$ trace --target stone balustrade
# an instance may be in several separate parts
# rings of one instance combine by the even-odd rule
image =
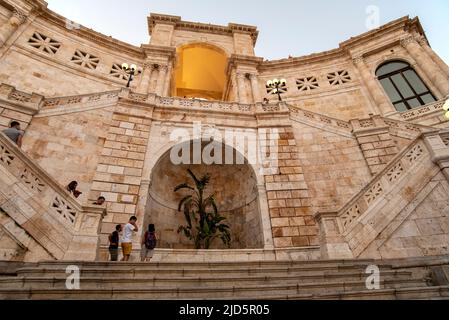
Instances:
[[[18,90],[14,87],[3,83],[0,86],[0,99],[6,101],[14,106],[18,106],[34,113],[38,111],[42,106],[44,101],[44,97],[35,93],[30,94]]]
[[[352,227],[354,222],[367,211],[369,210],[370,206],[375,204],[376,200],[389,190],[397,181],[404,176],[406,171],[412,168],[415,162],[425,154],[426,150],[421,139],[418,139],[408,148],[403,152],[388,166],[358,194],[341,210],[339,211],[338,218],[339,229],[344,233],[345,233]]]
[[[56,259],[61,260],[95,260],[98,241],[99,228],[105,213],[104,208],[96,206],[83,206],[39,166],[24,153],[2,133],[0,133],[0,207],[18,224],[24,229],[46,250]]]
[[[445,100],[441,100],[430,104],[428,104],[419,108],[413,109],[409,111],[401,113],[399,113],[400,118],[403,120],[408,121],[415,120],[424,116],[432,115],[432,114],[440,112],[442,115],[443,113],[442,109],[444,102],[445,104]]]
[[[211,101],[205,101],[197,99],[188,99],[176,97],[164,97],[154,94],[141,94],[133,92],[126,88],[106,92],[74,96],[50,98],[45,99],[41,96],[34,93],[31,94],[17,90],[13,87],[5,84],[0,84],[0,98],[11,102],[37,111],[41,109],[47,110],[65,107],[69,106],[98,104],[117,101],[120,98],[128,99],[138,103],[149,104],[159,107],[214,111],[227,113],[252,114],[261,109],[263,112],[279,112],[281,109],[280,104],[273,104],[265,105],[259,104],[243,104],[235,102]],[[346,131],[350,132],[354,129],[349,122],[322,115],[311,111],[304,110],[288,104],[287,107],[293,116],[299,116],[302,118],[321,123],[324,126],[329,126]],[[401,120],[410,121],[426,115],[430,115],[441,111],[445,101],[441,100],[434,103],[402,113],[397,113],[390,116],[396,119],[389,118],[385,118],[386,121],[395,122],[399,124]],[[367,128],[375,126],[371,119],[358,120],[361,128]],[[415,125],[412,130],[418,129],[419,125]],[[261,108],[257,109],[257,105],[261,105]]]
[[[440,170],[445,170],[442,166],[436,166],[442,158],[449,159],[449,133],[435,131],[423,133],[408,147],[401,152],[380,172],[373,179],[370,183],[357,194],[340,210],[336,212],[319,212],[314,216],[320,223],[322,232],[323,256],[329,258],[343,258],[358,257],[363,251],[390,222],[399,214],[410,209],[405,205],[409,202],[403,200],[403,196],[418,194]],[[428,142],[438,139],[441,143]],[[442,152],[445,154],[441,157]]]
[[[73,105],[84,104],[82,105],[101,102],[113,100],[117,100],[120,90],[116,90],[112,91],[95,94],[83,95],[66,97],[54,98],[45,99],[43,105],[43,109],[50,109],[63,106],[68,106]]]
[[[130,100],[134,102],[150,105],[162,108],[178,108],[182,109],[214,111],[229,113],[236,113],[240,114],[244,113],[251,114],[256,111],[256,106],[253,104],[243,104],[218,101],[206,101],[195,99],[187,99],[175,97],[163,97],[153,94],[141,94],[132,92],[128,89],[121,89],[123,90],[118,90],[94,94],[66,97],[62,97],[45,99],[43,103],[43,110],[56,109],[54,108],[81,105],[87,105],[96,103],[113,102],[120,98]],[[277,106],[279,110],[279,106],[273,105],[274,106],[264,108],[272,108]]]
[[[255,105],[251,104],[245,104],[233,103],[217,101],[205,101],[193,99],[186,99],[170,97],[171,98],[157,97],[156,102],[157,107],[182,108],[187,108],[193,110],[202,110],[222,112],[229,113],[247,114],[251,114],[255,112]]]
[[[297,107],[289,106],[288,108],[293,116],[298,116],[302,118],[310,121],[319,123],[323,126],[327,127],[330,126],[343,131],[350,133],[352,130],[351,123],[341,120],[329,117],[316,113],[309,111],[304,110]]]

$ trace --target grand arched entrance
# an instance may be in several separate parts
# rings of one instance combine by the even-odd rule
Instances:
[[[174,78],[172,92],[172,96],[191,98],[200,98],[210,100],[223,100],[223,94],[226,82],[225,70],[227,61],[227,54],[221,49],[212,45],[204,43],[195,43],[183,46],[177,49],[177,63],[174,72]]]
[[[242,164],[214,164],[210,165],[202,164],[189,165],[185,164],[174,164],[170,157],[170,149],[163,154],[152,169],[148,200],[146,207],[145,224],[155,223],[159,236],[158,248],[183,249],[194,249],[193,243],[182,235],[177,233],[179,226],[185,224],[184,216],[178,209],[178,203],[183,197],[183,193],[174,193],[174,188],[181,183],[190,182],[187,169],[191,169],[198,176],[208,173],[211,177],[211,182],[205,193],[210,194],[215,194],[219,212],[228,219],[226,223],[230,226],[232,239],[231,249],[252,249],[264,247],[264,236],[256,175],[253,167],[246,162]],[[211,249],[226,249],[218,238],[211,244]],[[238,153],[233,148],[219,144],[223,149],[223,155],[227,151]],[[189,140],[188,144],[193,143]]]

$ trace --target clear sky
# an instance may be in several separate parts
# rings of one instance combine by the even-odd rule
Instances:
[[[138,46],[149,41],[146,18],[150,12],[169,14],[181,16],[183,20],[224,25],[233,22],[257,26],[260,32],[255,55],[272,60],[294,56],[300,56],[337,48],[339,43],[367,31],[369,26],[375,25],[377,16],[380,24],[384,24],[400,17],[408,15],[412,17],[419,16],[433,49],[449,64],[449,0],[293,0],[274,1],[260,0],[92,0],[47,0],[50,9],[78,23],[107,35]]]

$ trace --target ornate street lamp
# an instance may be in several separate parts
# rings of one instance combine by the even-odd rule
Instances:
[[[129,76],[127,86],[125,87],[129,88],[130,86],[131,81],[133,80],[136,73],[136,72],[139,74],[143,71],[139,70],[135,64],[131,64],[130,67],[127,63],[123,63],[121,67],[122,67],[122,70],[126,72]]]
[[[267,92],[274,95],[278,95],[279,102],[280,101],[282,101],[281,94],[286,92],[286,80],[284,79],[279,80],[277,79],[273,79],[275,80],[271,80],[267,81],[266,85],[269,92]]]
[[[443,106],[443,109],[445,112],[446,119],[447,117],[449,120],[449,99],[448,99]]]

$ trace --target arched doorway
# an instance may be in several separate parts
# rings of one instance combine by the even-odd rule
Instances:
[[[257,180],[253,167],[246,162],[242,164],[214,164],[210,165],[202,164],[189,165],[185,164],[173,164],[170,157],[170,150],[162,155],[153,168],[151,175],[151,182],[147,204],[144,225],[155,223],[159,236],[158,248],[183,249],[194,249],[193,242],[177,232],[179,226],[185,224],[183,213],[178,212],[178,203],[183,197],[183,193],[174,193],[174,188],[181,183],[190,182],[186,169],[191,169],[198,177],[208,173],[211,177],[211,182],[205,193],[210,194],[215,194],[219,212],[228,219],[226,223],[230,226],[232,239],[231,249],[255,249],[264,247],[264,235],[261,218]],[[210,249],[227,249],[218,238],[212,245]],[[219,143],[223,150],[223,154],[230,150],[236,155],[237,151],[230,147]],[[193,144],[192,140],[182,144]],[[202,149],[206,146],[203,142]]]
[[[211,100],[222,100],[226,81],[225,68],[226,70],[227,57],[226,53],[218,47],[203,43],[194,43],[177,48],[177,63],[174,72],[174,78],[172,92],[172,96],[191,98],[197,98]]]

